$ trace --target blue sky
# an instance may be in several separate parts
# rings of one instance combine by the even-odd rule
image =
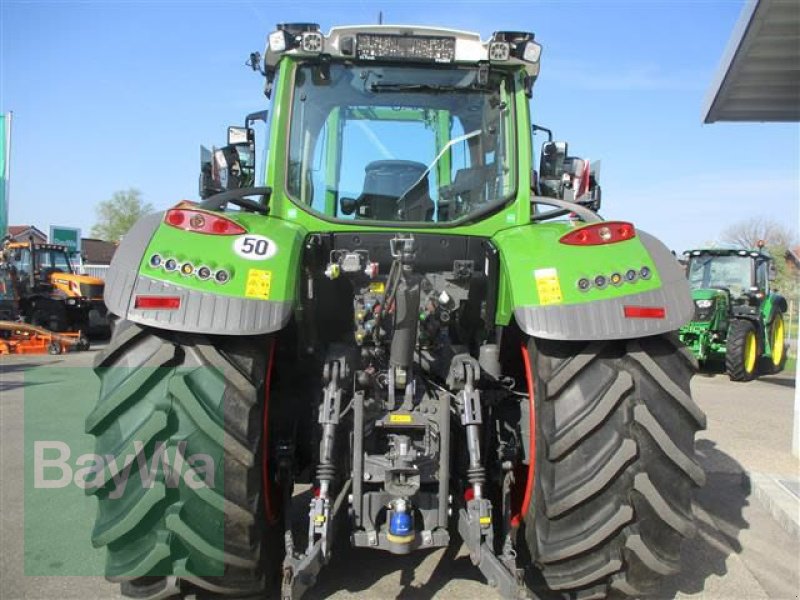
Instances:
[[[256,2],[96,1],[30,2],[0,0],[0,112],[14,111],[10,203],[10,224],[32,223],[45,230],[52,224],[82,227],[86,236],[95,219],[94,206],[118,190],[136,186],[157,209],[196,195],[200,144],[222,144],[228,124],[239,124],[246,113],[264,108],[263,80],[243,65],[250,51],[260,50],[276,22],[315,21],[326,31],[333,25],[376,22],[380,10],[386,23],[421,23],[477,31],[487,38],[494,30],[532,30],[543,47],[542,68],[531,105],[535,121],[554,130],[557,138],[569,140],[571,153],[602,161],[603,216],[627,219],[656,235],[677,251],[713,240],[727,224],[769,214],[797,229],[800,194],[800,129],[798,124],[702,124],[703,103],[744,2],[740,0],[485,2]]]

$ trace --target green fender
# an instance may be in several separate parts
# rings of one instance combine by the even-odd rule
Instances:
[[[513,317],[524,332],[531,336],[560,340],[590,340],[635,338],[677,330],[693,316],[693,305],[689,288],[682,269],[668,249],[654,237],[640,230],[631,240],[597,246],[575,246],[559,243],[558,239],[573,227],[563,223],[524,226],[503,230],[491,239],[501,254],[501,274],[496,323],[506,326]],[[626,316],[626,307],[663,309],[663,316],[654,317]],[[580,290],[579,283],[583,278],[592,282],[588,289]],[[599,276],[605,278],[606,284],[599,286],[594,283]],[[635,277],[625,278],[630,271]]]
[[[257,335],[279,330],[287,324],[292,315],[298,291],[298,267],[306,231],[298,225],[280,219],[244,213],[226,213],[225,217],[241,225],[245,232],[237,235],[215,235],[183,230],[166,224],[162,212],[139,221],[125,237],[114,257],[107,276],[105,302],[112,313],[141,324],[170,330],[223,335]],[[137,307],[136,296],[167,296],[180,299],[178,309],[156,310]],[[213,275],[222,270],[229,274],[224,284],[217,281]],[[206,267],[213,274],[208,279],[200,279],[201,267]],[[174,259],[179,268],[169,271],[164,266],[169,259]],[[161,258],[159,265],[152,264],[155,254]],[[189,264],[192,270],[187,273],[181,269]]]

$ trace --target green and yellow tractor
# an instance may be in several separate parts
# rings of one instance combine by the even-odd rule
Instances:
[[[701,365],[711,362],[723,362],[730,379],[736,381],[749,381],[761,374],[774,374],[783,370],[787,358],[786,335],[784,315],[787,310],[786,298],[770,290],[776,274],[772,257],[760,246],[756,249],[698,249],[685,252],[687,259],[686,271],[696,310],[691,322],[680,329],[680,338],[690,349]]]
[[[85,423],[99,454],[129,467],[127,474],[104,473],[95,483],[99,507],[92,542],[108,550],[106,574],[132,598],[301,596],[311,588],[341,542],[391,556],[440,548],[462,539],[474,564],[504,598],[525,596],[532,581],[574,598],[647,594],[680,568],[680,544],[695,531],[691,495],[705,480],[693,442],[706,419],[689,392],[696,362],[676,334],[692,315],[693,305],[683,272],[663,243],[628,222],[602,220],[596,173],[586,161],[567,156],[566,144],[547,140],[535,173],[530,97],[539,72],[541,48],[532,33],[501,31],[484,40],[476,33],[420,26],[345,26],[324,33],[314,24],[284,24],[268,35],[266,54],[252,53],[249,64],[264,77],[268,105],[264,174],[254,169],[255,136],[250,126],[229,128],[228,146],[206,153],[201,176],[202,203],[185,202],[141,220],[123,239],[108,273],[104,300],[117,321],[113,339],[96,364],[101,383],[100,399]]]

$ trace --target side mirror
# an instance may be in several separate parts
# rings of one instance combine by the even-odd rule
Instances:
[[[340,207],[341,213],[348,216],[354,213],[358,207],[358,203],[356,199],[346,197],[340,198]]]
[[[254,153],[249,146],[239,146],[229,145],[218,149],[209,150],[205,147],[201,147],[200,197],[205,198],[221,192],[253,186],[255,168]]]
[[[249,145],[254,146],[255,142],[255,134],[253,129],[249,127],[230,126],[228,129],[228,140],[227,142],[229,146]]]
[[[539,175],[541,179],[560,179],[563,173],[564,160],[566,159],[568,146],[566,142],[554,142],[548,141],[542,145],[540,161]]]

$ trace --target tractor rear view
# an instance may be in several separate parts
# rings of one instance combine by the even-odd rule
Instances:
[[[771,290],[775,269],[772,257],[761,246],[757,249],[705,249],[688,251],[687,275],[695,305],[695,312],[691,322],[680,329],[680,337],[702,365],[710,361],[723,362],[730,379],[736,381],[749,381],[761,374],[774,374],[783,370],[787,355],[784,315],[788,306],[785,298]]]
[[[706,419],[689,394],[695,362],[674,333],[693,313],[684,275],[663,243],[629,223],[600,219],[598,178],[586,162],[566,157],[566,144],[547,141],[538,178],[535,174],[529,102],[542,50],[530,32],[496,32],[488,41],[468,32],[417,26],[338,26],[325,35],[314,24],[283,24],[270,34],[264,57],[254,52],[249,63],[264,77],[269,106],[266,171],[253,184],[255,136],[250,127],[230,127],[228,145],[207,155],[201,178],[204,202],[186,202],[143,219],[125,236],[108,273],[105,300],[119,322],[109,347],[97,360],[101,397],[85,423],[99,454],[129,465],[127,486],[118,486],[119,474],[103,473],[94,484],[100,508],[91,540],[108,551],[106,574],[130,597],[254,597],[278,591],[284,599],[298,598],[311,588],[341,542],[384,553],[386,558],[450,545],[460,538],[486,581],[507,598],[526,596],[532,572],[538,571],[550,589],[586,599],[616,592],[637,596],[653,591],[664,576],[679,570],[681,541],[693,534],[692,493],[705,480],[694,451],[694,436]]]

